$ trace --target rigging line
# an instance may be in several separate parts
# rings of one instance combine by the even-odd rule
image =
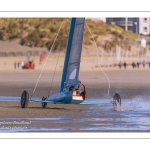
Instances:
[[[31,99],[35,91],[41,76],[47,62],[47,61],[52,49],[57,38],[61,28],[63,24],[63,20],[59,28],[58,33],[57,33],[52,45],[50,49],[46,59],[42,68],[42,70],[37,81],[31,96],[30,99]]]
[[[58,62],[60,55],[60,50],[59,52],[56,64],[54,72],[51,83],[49,92],[48,96],[49,98],[52,87],[53,82],[56,71],[58,63]],[[68,23],[69,22],[67,18],[66,23]]]
[[[110,81],[108,77],[101,67],[100,60],[98,52],[98,48],[92,33],[91,32],[85,20],[85,23],[91,35],[96,47],[97,51],[98,62],[100,66],[100,68],[103,73],[107,79],[109,84],[108,91],[108,97],[109,95],[110,85]]]
[[[54,78],[56,70],[57,67],[60,54],[60,50],[59,52],[56,64],[54,72],[51,83],[49,92],[48,97],[49,97],[51,91],[52,85]]]

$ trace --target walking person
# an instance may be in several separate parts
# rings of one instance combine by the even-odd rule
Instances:
[[[136,66],[135,62],[131,62],[133,63],[131,64],[133,68],[133,70]]]
[[[124,69],[125,67],[125,70],[127,65],[125,61],[124,63]]]
[[[143,68],[145,68],[146,62],[144,61],[141,63],[143,64]]]
[[[16,65],[17,65],[15,60],[14,65],[14,69],[16,69]]]
[[[119,67],[121,70],[122,63],[120,60]]]
[[[19,70],[20,63],[19,61],[18,63],[17,66],[18,64],[18,68]]]
[[[140,63],[138,61],[137,64],[137,68],[139,68]]]
[[[24,69],[24,62],[22,60],[21,64],[21,68]]]

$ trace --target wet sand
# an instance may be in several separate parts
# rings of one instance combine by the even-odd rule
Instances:
[[[110,81],[110,96],[113,96],[114,93],[117,92],[121,94],[122,98],[132,98],[139,95],[144,95],[149,93],[150,91],[150,81],[149,79],[150,69],[146,68],[148,69],[132,70],[129,69],[125,70],[124,69],[120,70],[117,67],[111,70],[108,70],[108,68],[103,68],[108,77]],[[16,70],[1,70],[0,79],[1,86],[0,87],[0,95],[3,96],[15,96],[19,97],[21,94],[23,90],[28,90],[30,94],[31,95],[36,84],[40,74],[40,70],[25,70],[20,69]],[[88,70],[84,70],[80,72],[80,76],[79,78],[83,84],[85,84],[87,91],[87,98],[103,98],[107,96],[108,94],[109,83],[106,77],[99,68],[95,68],[95,69]],[[48,70],[44,71],[43,71],[42,75],[38,83],[34,93],[33,96],[36,97],[40,97],[47,96],[49,92],[50,88],[51,90],[50,94],[57,93],[59,90],[59,88],[61,80],[61,76],[62,70],[60,70],[56,71],[54,79],[53,78],[53,70],[48,71]]]
[[[120,130],[120,128],[114,130],[113,129],[105,129],[105,124],[111,127],[120,124],[124,125],[124,121],[117,120],[120,118],[125,118],[118,112],[114,112],[111,104],[96,105],[90,104],[79,105],[63,104],[65,105],[48,104],[45,109],[42,108],[40,103],[29,102],[28,108],[22,109],[20,106],[20,102],[4,102],[0,101],[0,114],[1,122],[13,122],[19,119],[18,121],[28,121],[28,126],[27,124],[28,129],[32,128],[33,126],[37,128],[28,131],[38,131],[39,128],[43,127],[43,130],[39,130],[40,131],[47,131],[47,128],[52,128],[48,131],[99,131],[137,131],[143,131],[143,129],[137,129],[136,126],[129,124],[129,129],[127,127]],[[125,69],[120,70],[117,68],[112,69],[104,68],[105,73],[107,74],[111,82],[110,87],[110,94],[111,98],[117,91],[121,95],[122,99],[132,99],[138,96],[149,97],[150,93],[149,87],[150,83],[149,77],[150,71],[148,68],[139,70],[135,69],[135,70],[130,69],[124,70]],[[40,73],[40,70],[23,70],[19,69],[17,70],[14,69],[10,70],[1,70],[0,79],[1,86],[0,87],[0,96],[20,97],[23,90],[28,90],[31,95],[36,83]],[[95,69],[84,70],[80,72],[80,79],[82,83],[86,85],[87,90],[87,94],[86,99],[100,99],[104,98],[108,99],[108,81],[104,75],[99,68],[93,68]],[[48,95],[53,76],[53,71],[44,71],[33,96],[41,98]],[[51,94],[59,92],[59,86],[61,78],[61,69],[56,72],[54,80],[52,84],[51,90]],[[91,120],[93,120],[92,124],[98,124],[99,128],[91,128]],[[150,114],[148,111],[144,117],[148,117]],[[40,118],[48,118],[45,120],[40,120]],[[149,131],[150,129],[145,128],[144,131]],[[37,121],[33,120],[38,117]],[[132,116],[131,119],[132,122]],[[9,120],[12,119],[12,121]]]

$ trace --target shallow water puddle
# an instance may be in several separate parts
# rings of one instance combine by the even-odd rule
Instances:
[[[5,102],[16,102],[20,101],[20,97],[16,97],[6,96],[0,96],[0,101]]]
[[[39,126],[39,124],[47,123],[48,124],[53,122],[57,123],[58,122],[64,122],[65,120],[65,118],[7,118],[3,119],[5,118],[0,118],[0,132],[20,132],[37,131],[48,131],[63,130],[63,128],[59,128],[51,127],[53,128],[46,127],[42,126],[44,127]]]
[[[79,131],[92,131],[96,130],[101,131],[124,131],[122,130],[131,131],[135,131],[133,130],[142,131],[150,131],[150,120],[149,115],[143,116],[139,114],[140,115],[131,115],[121,114],[118,118],[110,117],[110,115],[107,116],[103,118],[96,118],[98,117],[92,118],[74,118],[70,117],[54,118],[14,118],[0,119],[0,132],[30,132],[55,131],[74,131],[72,130]],[[68,126],[67,127],[68,124],[73,124]]]
[[[84,105],[91,105],[88,110],[83,110],[82,113],[84,113],[84,117],[82,116],[83,117],[77,116],[79,117],[68,116],[49,118],[0,118],[0,132],[40,132],[47,131],[45,132],[58,131],[112,131],[150,131],[150,100],[145,99],[141,97],[140,98],[138,97],[139,98],[127,99],[122,99],[122,106],[116,111],[113,110],[112,104],[110,99],[87,99],[81,104]],[[13,101],[20,102],[20,97],[4,97],[0,96],[0,101]],[[93,116],[91,117],[88,116]]]

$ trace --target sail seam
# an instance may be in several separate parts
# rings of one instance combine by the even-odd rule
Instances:
[[[78,45],[83,43],[81,42],[76,42],[78,43],[73,43],[72,46],[74,45]]]
[[[80,62],[73,62],[69,63],[69,65],[76,64],[80,64]]]
[[[80,25],[83,24],[84,26],[84,22],[80,23],[76,23],[76,25]]]

